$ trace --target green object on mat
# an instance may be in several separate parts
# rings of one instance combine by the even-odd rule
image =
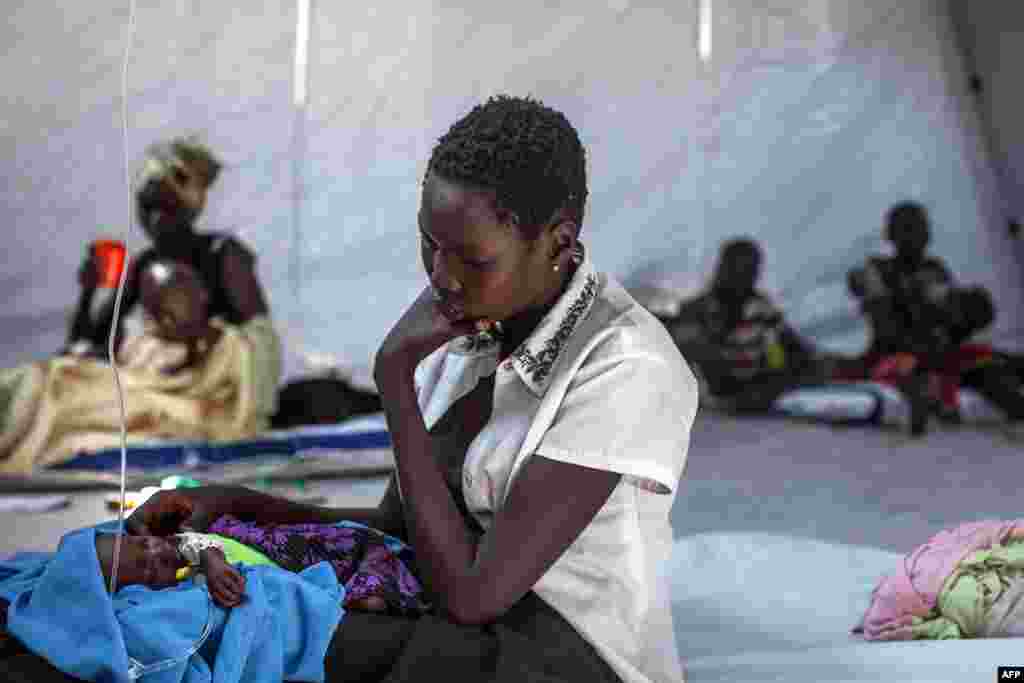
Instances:
[[[280,566],[260,551],[243,544],[231,538],[214,534],[210,534],[223,544],[223,550],[226,560],[231,564],[242,564],[248,566],[257,566],[261,565]]]
[[[163,479],[161,482],[161,488],[164,489],[191,488],[195,488],[201,485],[197,480],[179,475],[173,475]]]

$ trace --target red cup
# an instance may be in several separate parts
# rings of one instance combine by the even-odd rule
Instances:
[[[117,240],[105,240],[96,240],[92,245],[93,258],[98,272],[98,286],[102,288],[118,288],[126,258],[126,246],[124,242]]]

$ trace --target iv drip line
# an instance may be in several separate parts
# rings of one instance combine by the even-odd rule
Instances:
[[[303,170],[305,153],[306,116],[308,81],[308,48],[310,33],[311,0],[296,0],[296,24],[293,81],[293,102],[294,106],[292,136],[292,200],[291,212],[293,237],[290,279],[294,309],[292,313],[289,328],[301,330],[303,328],[301,283],[302,249],[302,221],[301,206],[304,199],[304,175]]]
[[[118,533],[115,540],[110,586],[111,596],[116,590],[122,539],[124,532],[124,517],[126,490],[127,444],[127,431],[125,399],[117,364],[115,344],[123,295],[130,259],[126,256],[122,269],[118,286],[108,343],[108,357],[114,376],[119,405],[121,428],[120,438],[121,456],[120,501],[118,520]],[[136,0],[129,0],[129,19],[127,40],[123,61],[121,90],[122,100],[122,133],[124,158],[125,183],[128,196],[128,224],[125,231],[125,244],[130,234],[134,217],[132,187],[128,149],[128,116],[127,109],[128,87],[128,66],[130,53],[134,39],[136,24]]]

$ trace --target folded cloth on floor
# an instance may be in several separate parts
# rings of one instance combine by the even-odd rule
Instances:
[[[942,531],[904,557],[897,571],[881,580],[872,593],[871,603],[860,622],[853,630],[868,640],[908,640],[920,638],[955,638],[985,635],[989,629],[984,623],[996,600],[1004,591],[993,593],[988,589],[993,577],[984,575],[987,570],[995,571],[995,565],[986,563],[1002,558],[1001,569],[1012,565],[1019,552],[1015,549],[1008,557],[1004,546],[1016,540],[1017,530],[1024,528],[1024,520],[1008,521],[989,520],[962,524],[955,528]],[[967,607],[964,599],[982,601],[983,612],[979,615],[974,607]],[[1011,600],[1016,591],[1007,591],[1007,599]],[[997,573],[994,579],[997,585],[1001,583]],[[974,615],[968,620],[963,619],[969,612]],[[966,596],[964,590],[973,591],[972,595]]]
[[[86,680],[127,683],[144,675],[147,683],[279,683],[283,680],[323,681],[326,649],[343,614],[341,606],[343,592],[330,565],[322,562],[298,574],[263,566],[239,568],[247,580],[244,603],[227,611],[212,603],[206,588],[189,579],[169,589],[155,590],[140,586],[125,586],[111,598],[104,583],[95,549],[96,533],[116,533],[116,522],[76,530],[64,536],[55,554],[0,564],[0,599],[9,601],[7,630],[28,648],[68,674]]]

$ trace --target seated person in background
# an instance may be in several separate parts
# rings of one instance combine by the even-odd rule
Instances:
[[[331,372],[327,376],[296,379],[284,385],[278,395],[278,410],[271,419],[272,429],[284,430],[305,425],[330,425],[339,423],[354,416],[378,413],[382,411],[382,401],[377,393],[357,387],[347,378],[336,372]]]
[[[1024,520],[971,522],[940,532],[906,556],[895,573],[882,579],[872,593],[871,603],[862,620],[853,630],[868,640],[952,639],[990,637],[1024,637]]]
[[[142,585],[155,589],[167,588],[194,575],[206,583],[211,597],[218,606],[229,608],[241,605],[247,582],[236,566],[269,566],[297,573],[322,561],[328,562],[345,590],[344,607],[348,609],[406,615],[425,613],[428,608],[421,585],[415,575],[411,551],[398,540],[360,524],[314,524],[260,525],[224,515],[213,523],[206,534],[182,528],[169,535],[126,535],[122,537],[116,588],[132,585]],[[96,549],[106,586],[110,584],[116,538],[113,534],[97,535]]]
[[[1008,358],[983,345],[965,345],[967,339],[993,322],[995,312],[989,292],[979,287],[958,288],[943,261],[926,254],[930,236],[929,216],[922,205],[907,201],[889,209],[884,236],[895,245],[896,254],[891,257],[870,256],[864,266],[849,272],[848,285],[852,294],[860,300],[871,330],[871,345],[857,365],[842,374],[844,379],[873,379],[893,383],[905,392],[911,407],[911,429],[914,434],[924,434],[930,412],[935,411],[948,420],[958,421],[957,387],[966,386],[974,388],[1006,413],[1012,423],[1024,420],[1024,397],[1019,374],[1009,371]]]
[[[791,388],[817,381],[816,361],[812,349],[786,324],[782,314],[767,297],[756,289],[763,258],[760,247],[751,239],[736,239],[723,244],[712,284],[706,292],[684,303],[673,318],[664,321],[685,358],[698,369],[715,404],[740,412],[761,412],[769,410],[779,395]]]
[[[185,263],[194,269],[207,289],[209,313],[231,325],[242,326],[254,319],[269,318],[269,310],[255,270],[255,259],[251,252],[235,238],[215,233],[199,234],[193,225],[205,207],[208,190],[220,174],[221,164],[207,148],[190,139],[177,139],[151,146],[136,181],[136,203],[138,219],[152,245],[130,261],[122,303],[122,315],[130,315],[140,300],[141,290],[140,276],[158,259]],[[69,334],[68,349],[80,355],[104,356],[113,321],[114,303],[113,296],[93,319],[90,314],[97,291],[98,271],[90,253],[79,272],[82,294]],[[124,334],[123,325],[119,325],[115,348],[120,348]]]
[[[145,331],[127,338],[118,352],[120,378],[125,395],[126,422],[130,441],[161,438],[226,440],[246,438],[267,428],[272,413],[281,360],[276,336],[267,318],[255,318],[245,325],[233,326],[210,314],[210,293],[195,270],[184,262],[152,261],[139,275],[140,298],[148,319]],[[37,468],[58,464],[78,454],[117,446],[120,442],[120,412],[113,372],[103,359],[66,355],[0,372],[0,474],[29,474]]]

